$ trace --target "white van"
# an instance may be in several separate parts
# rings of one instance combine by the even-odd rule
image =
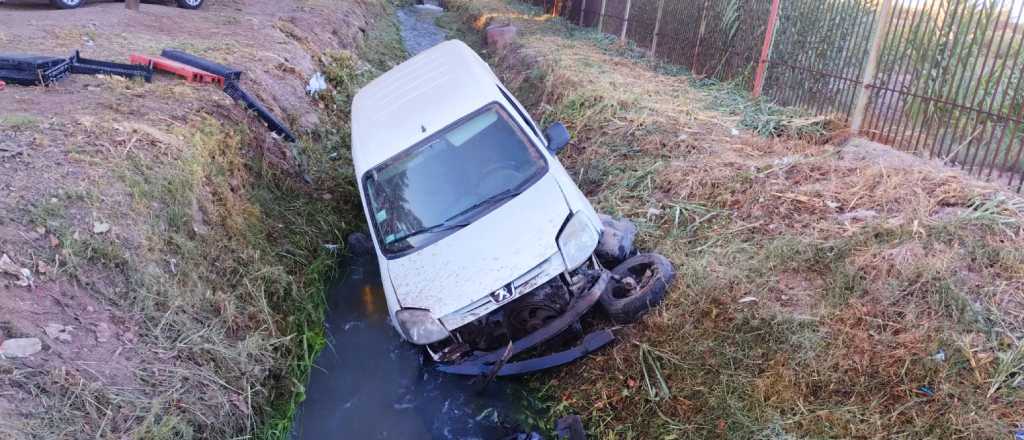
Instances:
[[[642,255],[631,276],[628,267],[607,271],[601,264],[617,264],[630,255],[634,227],[599,216],[554,155],[571,141],[565,126],[557,122],[542,131],[474,50],[459,41],[448,41],[417,55],[368,84],[355,96],[352,107],[352,158],[393,325],[406,341],[425,347],[446,372],[469,374],[519,374],[571,361],[613,340],[610,330],[588,334],[579,346],[544,357],[508,363],[517,354],[538,347],[579,324],[579,320],[596,302],[602,302],[619,321],[633,320],[661,299],[673,275],[671,265],[659,255]]]

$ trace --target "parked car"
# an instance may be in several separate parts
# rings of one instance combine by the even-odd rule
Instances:
[[[473,49],[455,40],[436,45],[384,74],[357,92],[352,105],[352,157],[370,233],[371,249],[378,261],[392,324],[405,340],[424,347],[444,371],[465,374],[518,374],[565,363],[592,351],[614,339],[610,330],[598,330],[584,336],[579,320],[598,302],[616,322],[632,322],[661,300],[674,275],[671,264],[660,255],[636,254],[631,247],[636,227],[598,214],[555,156],[571,141],[565,125],[556,122],[543,131]],[[549,355],[511,362],[517,355],[552,344],[575,331],[582,343]]]
[[[82,6],[87,0],[50,0],[50,3],[55,7],[61,9],[73,9]],[[176,4],[181,8],[188,9],[199,9],[203,4],[205,0],[175,0]]]

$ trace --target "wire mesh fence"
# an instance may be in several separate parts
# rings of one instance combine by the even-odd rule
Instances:
[[[1020,192],[1024,183],[1024,0],[531,0],[577,25],[596,28],[629,42],[659,58],[687,67],[696,75],[739,84],[782,105],[799,107],[818,114],[832,114],[849,119],[854,130],[871,139],[946,162],[985,179],[998,181]]]

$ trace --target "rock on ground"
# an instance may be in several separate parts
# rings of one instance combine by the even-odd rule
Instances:
[[[17,358],[28,357],[42,351],[42,342],[37,338],[15,338],[5,340],[0,346],[0,357]]]

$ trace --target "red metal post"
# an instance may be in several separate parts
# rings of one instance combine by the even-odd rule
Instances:
[[[755,74],[754,83],[752,94],[754,98],[760,97],[763,89],[765,73],[776,26],[778,22],[778,15],[781,0],[772,0],[762,49],[757,69]]]

